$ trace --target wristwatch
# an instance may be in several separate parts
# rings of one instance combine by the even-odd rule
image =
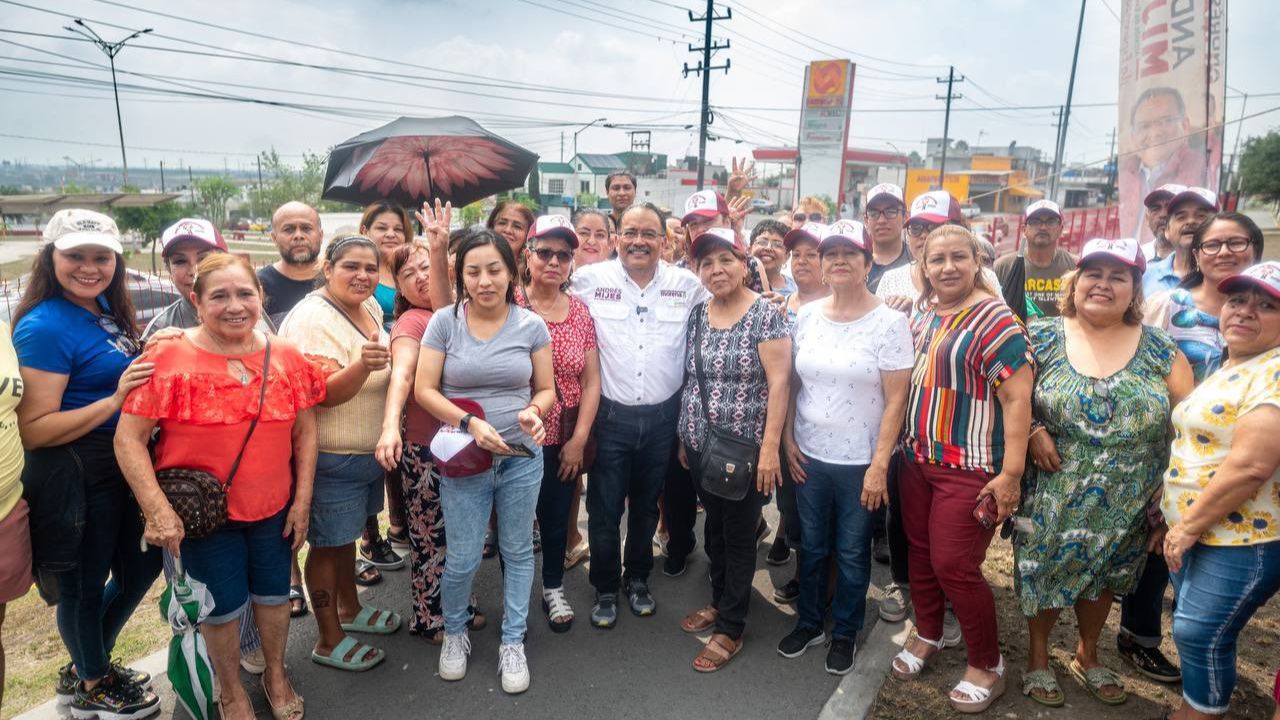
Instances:
[[[469,422],[470,424],[471,419],[475,417],[473,413],[468,413],[463,416],[459,422],[459,429],[464,432],[468,432]]]

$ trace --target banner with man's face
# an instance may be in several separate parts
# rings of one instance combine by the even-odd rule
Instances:
[[[1119,141],[1118,178],[1122,237],[1135,237],[1145,242],[1153,238],[1143,201],[1150,191],[1166,183],[1205,187],[1217,192],[1221,162],[1225,95],[1225,26],[1226,0],[1122,0],[1121,21],[1118,136]]]

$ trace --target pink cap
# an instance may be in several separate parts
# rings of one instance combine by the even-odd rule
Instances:
[[[1247,288],[1258,288],[1280,300],[1280,262],[1269,261],[1256,264],[1246,269],[1241,273],[1227,278],[1219,283],[1218,290],[1225,293],[1235,292]]]
[[[902,189],[897,185],[890,183],[880,183],[871,188],[868,192],[866,203],[868,207],[873,202],[879,199],[889,198],[895,201],[900,205],[905,207],[904,194]]]
[[[209,221],[197,218],[183,218],[164,230],[161,239],[161,246],[162,256],[167,254],[173,245],[179,241],[192,240],[204,245],[206,249],[219,249],[227,252],[228,247],[216,227]]]
[[[1218,199],[1215,193],[1203,187],[1189,186],[1174,194],[1168,201],[1168,206],[1171,210],[1176,205],[1186,200],[1192,200],[1199,204],[1216,212],[1219,210]]]
[[[727,204],[723,197],[713,190],[703,190],[694,193],[686,201],[681,219],[682,224],[686,224],[696,217],[708,218],[728,214]]]
[[[1050,200],[1042,199],[1029,204],[1025,209],[1024,214],[1024,218],[1029,218],[1038,213],[1050,213],[1061,219],[1062,215],[1060,206],[1056,203]]]
[[[532,239],[544,237],[558,237],[563,239],[575,250],[579,245],[579,240],[568,218],[559,214],[549,214],[538,217],[530,228],[526,239]]]
[[[854,220],[841,219],[828,226],[819,244],[819,253],[823,252],[842,241],[847,241],[859,249],[865,251],[870,248],[871,240],[870,234],[862,223]]]
[[[963,215],[958,201],[947,191],[941,190],[924,193],[916,197],[911,204],[908,222],[916,220],[938,224],[962,220]]]
[[[1115,259],[1142,272],[1146,270],[1147,264],[1145,254],[1137,240],[1130,238],[1112,239],[1097,238],[1088,241],[1083,247],[1076,266],[1082,268],[1087,261],[1105,256]]]
[[[730,228],[716,227],[708,229],[694,240],[690,248],[690,254],[693,258],[697,259],[719,247],[725,247],[745,253],[745,248],[739,243],[736,232]]]
[[[1144,199],[1144,206],[1150,207],[1154,202],[1165,201],[1187,190],[1186,186],[1172,183],[1168,183],[1160,186],[1149,192]]]
[[[823,224],[815,222],[806,222],[799,228],[788,231],[784,237],[784,246],[789,250],[793,248],[794,244],[800,240],[807,240],[819,245],[827,232],[827,226]]]

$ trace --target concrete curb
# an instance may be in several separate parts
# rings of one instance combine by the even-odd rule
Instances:
[[[153,676],[153,685],[158,686],[162,685],[167,686],[168,647],[137,661],[128,663],[130,667],[149,673]],[[60,712],[54,698],[17,716],[13,720],[64,720],[70,715],[65,709]]]
[[[889,673],[892,659],[907,639],[913,627],[910,621],[899,623],[887,623],[879,620],[862,645],[857,649],[855,670],[843,679],[818,716],[818,720],[861,720],[867,717],[875,701],[879,690]]]

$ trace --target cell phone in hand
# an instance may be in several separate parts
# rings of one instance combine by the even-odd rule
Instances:
[[[993,495],[987,495],[981,499],[975,507],[972,514],[975,519],[986,529],[991,529],[996,526],[999,515],[999,511],[998,506]]]
[[[524,457],[533,457],[534,453],[532,449],[525,445],[520,443],[513,443],[507,442],[507,446],[511,449],[512,453],[494,453],[495,455]]]

